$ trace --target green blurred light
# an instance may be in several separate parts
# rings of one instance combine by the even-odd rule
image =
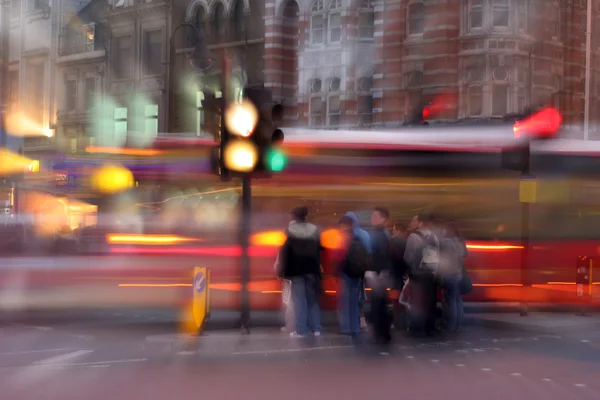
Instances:
[[[287,158],[285,154],[277,150],[270,150],[267,154],[267,165],[270,171],[275,172],[280,172],[284,170],[287,164]]]

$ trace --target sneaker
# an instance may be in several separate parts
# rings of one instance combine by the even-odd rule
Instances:
[[[284,333],[288,331],[287,327],[281,327],[281,332],[285,332]]]
[[[293,338],[302,338],[306,337],[305,335],[301,335],[299,334],[295,331],[294,331],[290,333],[290,337]]]
[[[321,333],[322,332],[318,331],[313,333],[315,337],[320,337],[321,335]]]

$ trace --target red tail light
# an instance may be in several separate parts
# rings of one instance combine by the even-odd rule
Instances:
[[[556,108],[549,107],[537,112],[526,118],[515,122],[513,129],[515,137],[519,138],[527,136],[535,138],[549,138],[555,136],[559,129],[562,123],[562,117]]]

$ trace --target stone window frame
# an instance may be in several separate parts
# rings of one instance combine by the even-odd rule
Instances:
[[[343,35],[342,18],[342,0],[331,0],[328,10],[327,23],[327,42],[330,44],[337,44],[341,43]],[[332,34],[334,29],[339,29],[339,40],[332,40]],[[339,18],[339,26],[334,26],[332,22],[332,17],[336,17]]]
[[[423,35],[425,28],[425,19],[426,15],[425,10],[425,2],[421,0],[417,0],[415,1],[411,1],[407,6],[406,14],[407,26],[407,36],[418,36]],[[421,28],[416,32],[412,32],[413,23],[417,21],[421,21]],[[415,16],[413,13],[413,9],[417,6],[421,6],[422,13]]]
[[[466,21],[466,28],[467,32],[478,32],[483,30],[485,26],[485,0],[467,0]],[[478,15],[479,13],[480,17],[481,25],[473,26],[474,15]]]
[[[496,31],[508,31],[511,27],[511,0],[489,0],[489,15],[491,28]],[[496,14],[499,13],[506,14],[506,25],[496,25]],[[484,4],[485,7],[485,1]]]
[[[374,40],[375,24],[375,11],[372,2],[369,0],[360,0],[358,12],[358,36],[359,40]],[[369,24],[364,24],[362,23],[369,20]],[[363,32],[368,32],[367,34],[363,34]]]
[[[313,0],[311,5],[310,24],[310,44],[313,45],[323,46],[326,42],[326,13],[323,0]],[[315,33],[319,31],[321,32],[321,37],[320,41],[315,41],[316,36]],[[320,27],[315,27],[315,21],[317,21],[320,20],[322,24]]]
[[[323,125],[323,84],[322,80],[318,78],[308,80],[309,90],[309,102],[308,106],[309,118],[309,126],[314,127],[319,127]],[[320,105],[318,114],[313,110],[313,101],[319,101]],[[319,124],[315,124],[313,121],[314,118],[318,118],[320,122]]]
[[[342,89],[342,80],[337,76],[328,79],[328,90],[326,102],[326,125],[329,127],[336,127],[340,125],[341,113]],[[337,99],[338,104],[338,108],[337,112],[332,112],[331,107],[332,99]],[[338,83],[337,88],[335,84],[334,86],[334,81]]]
[[[476,84],[471,84],[467,86],[466,91],[467,99],[466,103],[467,103],[466,115],[470,118],[476,118],[481,117],[485,114],[484,105],[484,83],[478,83]],[[480,104],[480,113],[474,113],[471,109],[471,104],[476,103]],[[480,100],[471,101],[472,95],[472,91],[476,89],[480,90],[477,96]]]
[[[67,73],[64,78],[64,111],[68,113],[72,113],[78,111],[78,98],[79,90],[78,80],[76,74],[71,73]],[[74,91],[73,93],[69,93],[70,85],[73,85],[72,88]],[[69,104],[72,100],[73,104]]]

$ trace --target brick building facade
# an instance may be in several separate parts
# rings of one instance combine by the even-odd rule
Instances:
[[[530,0],[380,0],[267,0],[265,7],[265,83],[291,109],[290,122],[317,127],[396,126],[421,105],[432,102],[439,106],[435,117],[442,120],[498,118],[523,111],[529,105],[554,105],[560,108],[568,124],[580,125],[584,113],[586,0],[558,1]],[[592,30],[592,73],[591,98],[592,122],[597,122],[600,111],[600,27]],[[593,26],[600,26],[600,3],[595,7]]]

